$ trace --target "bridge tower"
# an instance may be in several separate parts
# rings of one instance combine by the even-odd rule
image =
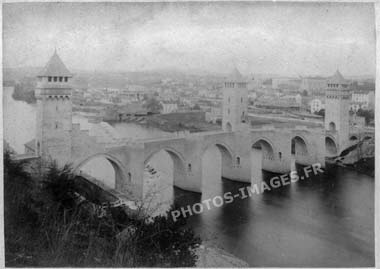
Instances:
[[[337,138],[338,145],[337,145],[340,151],[345,148],[348,144],[349,138],[349,110],[350,104],[351,94],[348,81],[344,79],[338,69],[334,75],[327,80],[326,97],[325,120],[325,127],[326,131],[330,133]]]
[[[35,95],[37,100],[36,131],[36,136],[35,143],[36,154],[44,160],[54,160],[61,166],[71,161],[71,141],[72,119],[72,102],[71,97],[72,89],[70,85],[70,80],[72,75],[63,63],[55,50],[53,55],[44,68],[37,76],[38,80]]]
[[[240,72],[235,68],[230,76],[226,80],[224,84],[223,93],[223,113],[222,126],[224,131],[231,132],[237,131],[242,129],[243,123],[247,115],[247,104],[248,96],[247,83],[244,79]]]

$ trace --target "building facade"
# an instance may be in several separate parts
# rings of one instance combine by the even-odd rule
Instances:
[[[308,92],[309,95],[319,95],[319,94],[324,92],[326,88],[326,79],[322,77],[303,77],[301,80],[300,90]]]
[[[351,108],[353,111],[357,111],[360,109],[367,110],[374,109],[374,100],[375,96],[374,95],[374,91],[367,92],[363,91],[354,91],[353,93],[352,91]]]
[[[321,110],[325,108],[325,104],[324,101],[318,98],[315,98],[310,101],[310,112],[313,113],[319,112]]]

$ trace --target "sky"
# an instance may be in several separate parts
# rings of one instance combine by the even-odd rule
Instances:
[[[169,69],[185,71],[202,70],[212,73],[228,73],[236,66],[243,74],[266,73],[274,73],[286,76],[309,75],[331,75],[338,68],[345,75],[375,75],[375,15],[373,3],[307,3],[247,2],[125,3],[9,3],[3,5],[3,67],[33,67],[44,66],[56,48],[63,61],[69,69],[113,71],[133,71]]]

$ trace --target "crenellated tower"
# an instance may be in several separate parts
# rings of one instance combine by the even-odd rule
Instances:
[[[327,80],[326,96],[325,117],[325,129],[330,132],[336,135],[339,149],[344,149],[348,145],[349,135],[349,111],[351,96],[351,94],[348,81],[344,78],[338,70],[337,70],[334,75]]]
[[[244,79],[240,72],[235,68],[230,76],[226,80],[224,84],[223,93],[223,114],[222,127],[224,131],[231,132],[238,131],[242,129],[243,122],[244,122],[247,115],[247,106],[248,94],[247,83]]]
[[[71,101],[72,89],[70,83],[72,76],[71,72],[66,67],[56,52],[56,50],[44,68],[37,76],[38,80],[35,94],[37,101],[36,137],[35,144],[36,154],[44,160],[56,160],[58,165],[63,165],[70,162],[71,156],[71,141],[72,119],[72,99]]]

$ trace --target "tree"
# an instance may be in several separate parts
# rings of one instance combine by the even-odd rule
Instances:
[[[200,106],[198,105],[200,104],[195,104],[192,108],[192,110],[201,110]]]
[[[365,119],[366,124],[369,124],[374,118],[374,111],[370,110],[367,110],[359,109],[356,114],[358,116],[364,117]]]
[[[154,98],[150,98],[145,101],[144,106],[149,112],[155,113],[159,113],[162,109],[162,105],[159,101]]]
[[[314,112],[314,114],[319,115],[324,117],[325,115],[325,109],[322,109],[317,112]]]

